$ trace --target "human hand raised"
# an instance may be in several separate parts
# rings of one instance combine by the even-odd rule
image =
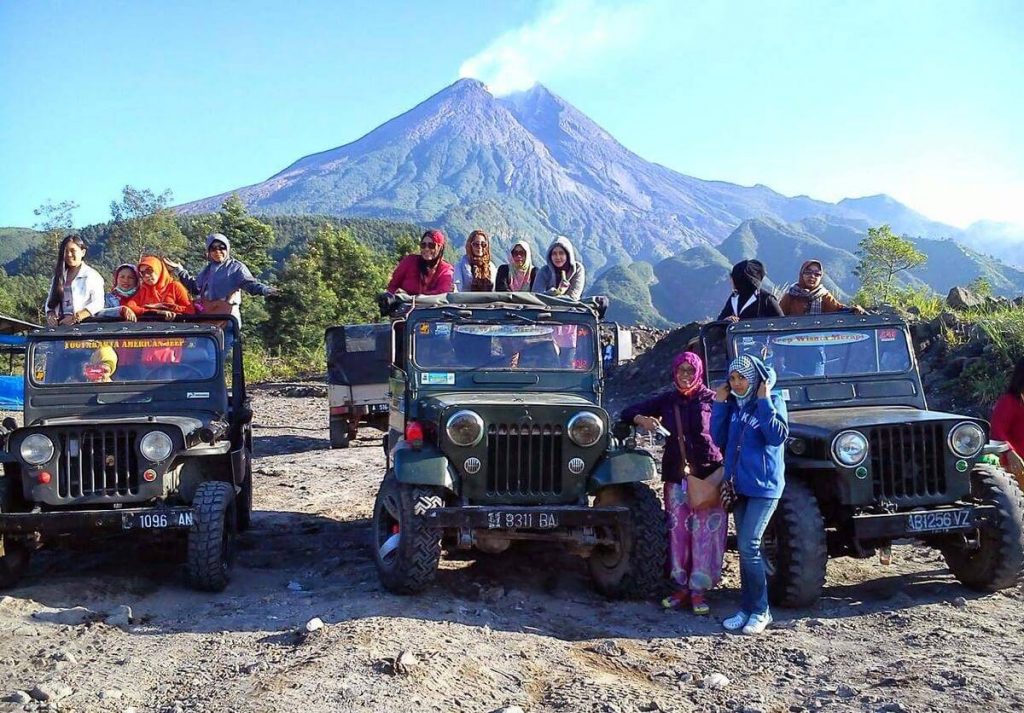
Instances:
[[[636,415],[633,420],[634,424],[643,428],[649,431],[656,431],[661,424],[660,420],[653,417],[642,415]]]
[[[183,264],[175,261],[167,257],[163,257],[162,260],[167,269],[173,271],[177,271],[183,269]]]

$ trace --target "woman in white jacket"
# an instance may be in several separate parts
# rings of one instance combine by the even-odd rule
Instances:
[[[105,289],[103,276],[84,262],[88,244],[78,235],[68,235],[61,241],[51,283],[45,304],[46,319],[49,326],[66,325],[75,324],[103,310]]]

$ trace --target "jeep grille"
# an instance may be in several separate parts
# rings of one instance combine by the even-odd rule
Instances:
[[[942,423],[925,423],[874,427],[869,434],[869,444],[874,485],[875,500],[886,500],[899,504],[923,504],[933,501],[938,502],[944,500],[947,490],[945,463],[945,431]]]
[[[563,486],[561,474],[563,425],[543,425],[531,424],[523,425],[493,424],[488,427],[487,438],[487,496],[528,496],[561,495]]]
[[[139,491],[138,461],[135,432],[123,429],[100,430],[96,429],[79,430],[59,434],[60,455],[58,465],[58,493],[61,499],[105,497],[115,499],[120,496],[136,495]]]

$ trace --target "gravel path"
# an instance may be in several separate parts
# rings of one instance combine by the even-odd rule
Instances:
[[[325,399],[300,391],[256,391],[256,510],[252,530],[242,536],[234,581],[222,595],[195,593],[184,585],[182,571],[132,541],[79,542],[72,549],[38,554],[24,583],[0,598],[0,700],[0,710],[211,711],[515,711],[580,711],[1021,710],[1024,706],[1024,616],[1021,589],[982,597],[956,584],[935,552],[910,546],[896,547],[894,564],[885,568],[873,560],[831,562],[826,597],[811,610],[777,611],[777,626],[758,639],[723,634],[719,621],[736,607],[738,578],[735,554],[727,555],[725,586],[713,595],[711,618],[663,612],[653,603],[609,603],[591,591],[582,562],[540,546],[519,548],[502,555],[444,562],[436,585],[418,597],[396,597],[381,590],[370,556],[368,519],[383,466],[380,433],[367,429],[349,450],[328,449]]]

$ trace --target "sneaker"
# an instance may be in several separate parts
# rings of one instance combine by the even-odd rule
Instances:
[[[703,593],[693,592],[691,595],[692,611],[695,615],[704,616],[708,615],[710,612],[710,607],[705,601]]]
[[[773,619],[769,611],[764,613],[751,615],[742,630],[745,635],[758,635],[764,632],[767,627],[772,623]]]
[[[729,631],[737,631],[746,626],[749,616],[746,612],[740,611],[722,622],[725,629]]]
[[[690,595],[689,591],[684,589],[685,590],[679,590],[666,597],[661,601],[661,605],[666,609],[679,609],[686,608],[690,603]]]

